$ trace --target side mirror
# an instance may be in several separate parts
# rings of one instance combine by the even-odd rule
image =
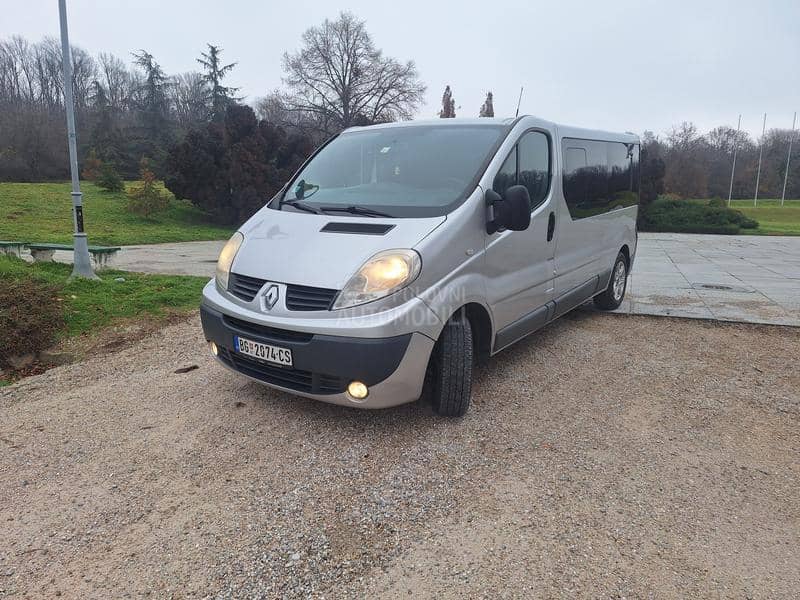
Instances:
[[[531,219],[531,204],[528,189],[522,185],[515,185],[508,188],[503,198],[493,190],[488,190],[485,196],[487,204],[493,208],[494,219],[487,224],[487,233],[492,234],[502,229],[514,231],[523,231],[529,227]]]

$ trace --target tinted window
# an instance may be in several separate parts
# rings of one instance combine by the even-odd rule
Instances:
[[[550,158],[548,138],[545,134],[538,132],[529,132],[523,136],[518,144],[519,162],[518,182],[528,188],[533,209],[544,201],[550,185]]]
[[[563,180],[564,196],[573,219],[585,218],[607,212],[615,208],[638,204],[638,172],[639,146],[635,144],[586,140],[564,139],[564,169]]]
[[[362,206],[398,217],[429,216],[446,214],[471,191],[471,184],[507,129],[503,126],[485,125],[443,125],[370,128],[343,133],[323,148],[302,170],[287,188],[285,200],[297,199],[312,206]],[[269,206],[278,209],[278,201]],[[284,210],[293,210],[285,205]]]
[[[585,204],[587,197],[585,179],[579,175],[588,167],[587,154],[585,148],[568,147],[564,149],[564,195],[571,213],[574,207]]]
[[[514,147],[496,175],[494,179],[492,189],[503,197],[508,188],[516,184],[517,180],[517,148]]]

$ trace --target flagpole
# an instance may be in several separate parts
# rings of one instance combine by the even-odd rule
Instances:
[[[754,198],[754,207],[758,206],[757,205],[758,194],[759,188],[761,167],[762,165],[763,148],[765,135],[766,121],[767,114],[764,112],[764,117],[762,130],[762,134],[760,142],[760,146],[758,166],[757,175],[756,186]]]
[[[731,204],[732,193],[732,189],[734,181],[734,177],[738,147],[738,143],[740,135],[741,119],[741,115],[740,113],[738,120],[736,135],[734,142],[734,147],[732,167],[731,174],[729,191],[728,202],[727,204],[729,208]]]
[[[789,171],[792,148],[796,124],[797,112],[794,113],[792,128],[790,136],[788,153],[787,154],[786,170],[785,173],[783,186],[781,200],[781,206],[784,206],[787,183]]]

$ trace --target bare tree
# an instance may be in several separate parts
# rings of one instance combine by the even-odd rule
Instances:
[[[442,97],[442,108],[439,113],[439,118],[455,118],[456,115],[455,110],[455,101],[452,96],[451,87],[447,85]]]
[[[106,92],[109,105],[116,110],[122,110],[127,108],[132,91],[132,80],[129,71],[122,60],[113,55],[106,53],[100,53],[98,57],[99,71],[98,77]]]
[[[493,95],[490,90],[487,94],[485,101],[481,107],[479,114],[479,117],[494,117],[493,99]]]
[[[303,35],[303,47],[294,54],[284,53],[283,63],[286,74],[284,81],[290,91],[286,99],[287,110],[312,114],[329,135],[354,124],[384,122],[410,118],[422,102],[425,87],[419,79],[414,61],[402,63],[395,59],[383,56],[382,51],[376,48],[363,22],[350,13],[342,12],[336,21],[325,20],[321,26],[309,28]]]
[[[696,126],[690,122],[682,122],[679,126],[674,126],[667,136],[668,149],[667,153],[665,181],[666,188],[671,192],[687,198],[702,197],[707,193],[708,175],[706,146],[707,142],[699,133]]]
[[[173,76],[173,84],[170,88],[171,101],[179,127],[185,131],[189,130],[201,123],[207,121],[209,114],[208,98],[209,92],[206,79],[201,73],[193,72]]]

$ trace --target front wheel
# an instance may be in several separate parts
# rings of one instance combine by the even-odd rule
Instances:
[[[469,320],[462,314],[457,314],[450,319],[445,326],[433,351],[426,376],[426,383],[434,410],[440,415],[457,417],[465,415],[470,403],[473,363],[473,341],[472,330]]]
[[[612,272],[608,286],[604,292],[594,297],[594,302],[597,307],[606,310],[614,310],[620,306],[624,297],[627,285],[628,267],[628,263],[624,254],[620,252],[617,256]]]

